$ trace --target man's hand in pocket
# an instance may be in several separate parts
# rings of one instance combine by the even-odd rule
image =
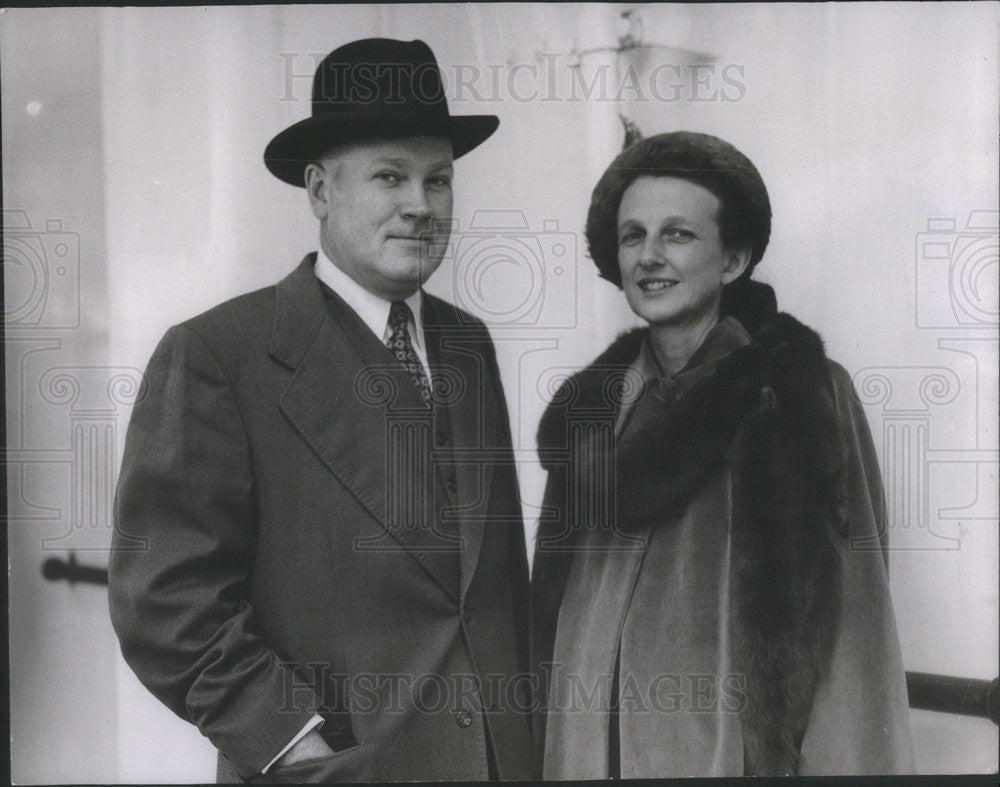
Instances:
[[[333,750],[329,747],[317,729],[313,729],[299,740],[275,763],[275,767],[284,767],[308,760],[323,758],[334,754]]]

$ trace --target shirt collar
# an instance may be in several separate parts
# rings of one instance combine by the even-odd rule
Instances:
[[[654,355],[648,333],[642,344],[636,366],[646,379],[658,379],[667,385],[676,385],[683,393],[691,389],[695,384],[712,373],[720,361],[737,349],[750,343],[751,338],[739,321],[730,316],[724,316],[712,327],[685,366],[671,378],[665,377]]]
[[[634,406],[651,388],[659,392],[661,398],[670,397],[675,399],[687,393],[698,382],[709,376],[721,361],[736,349],[751,343],[751,338],[739,321],[730,316],[725,316],[711,329],[683,369],[671,378],[665,378],[650,345],[650,338],[648,334],[644,338],[638,355],[626,372],[628,379],[624,389],[622,405],[615,424],[615,437],[620,436]]]
[[[383,343],[391,333],[388,324],[391,302],[368,291],[333,263],[321,247],[317,255],[315,270],[317,278],[340,296]],[[423,349],[422,298],[422,290],[419,289],[404,300],[411,310],[410,338],[417,349]]]

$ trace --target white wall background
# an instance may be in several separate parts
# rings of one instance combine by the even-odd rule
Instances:
[[[891,581],[907,669],[990,679],[997,674],[997,265],[998,10],[996,4],[614,5],[339,6],[4,10],[0,13],[4,210],[23,210],[31,227],[6,226],[8,461],[13,775],[16,782],[212,781],[214,752],[196,731],[157,705],[118,658],[102,589],[42,582],[37,569],[44,558],[74,550],[82,562],[105,564],[111,515],[105,490],[113,480],[129,410],[127,392],[109,392],[108,380],[140,371],[165,328],[229,297],[277,281],[316,245],[317,231],[303,194],[268,175],[260,156],[271,135],[307,114],[313,59],[354,38],[378,35],[428,41],[449,79],[464,65],[465,85],[449,84],[452,112],[499,114],[500,131],[457,165],[455,263],[442,267],[428,287],[483,317],[494,333],[511,408],[530,538],[545,476],[533,461],[534,433],[554,366],[568,371],[588,362],[633,318],[618,291],[598,279],[584,252],[582,230],[591,188],[622,143],[617,112],[626,112],[647,134],[683,128],[718,134],[748,153],[768,184],[775,215],[772,241],[758,274],[776,287],[781,306],[821,332],[830,354],[853,372],[866,401],[893,500]],[[921,772],[996,771],[997,728],[987,721],[913,711]],[[644,43],[668,45],[619,57],[600,50],[580,58],[582,82],[573,83],[572,52],[610,47],[628,27],[619,14],[637,9]],[[57,280],[54,252],[64,234],[80,272]],[[486,249],[516,249],[523,264],[482,268]],[[495,216],[495,210],[527,223],[527,231],[476,229]],[[51,279],[47,292],[31,285],[31,252]],[[66,392],[53,378],[53,367],[68,367],[79,388]],[[663,62],[681,67],[663,74],[655,96],[644,79]],[[617,78],[631,62],[640,86],[617,91]],[[954,220],[954,229],[927,236],[928,220]],[[586,90],[602,67],[610,69],[607,89]],[[472,273],[482,274],[482,292],[471,289]],[[572,256],[555,260],[560,242]]]

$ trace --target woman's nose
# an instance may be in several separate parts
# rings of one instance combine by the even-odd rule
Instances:
[[[662,266],[665,262],[662,244],[657,237],[650,235],[644,241],[640,251],[639,264],[644,268],[654,268]]]

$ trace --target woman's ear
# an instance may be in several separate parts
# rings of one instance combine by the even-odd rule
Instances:
[[[751,255],[751,247],[741,247],[736,249],[731,249],[726,251],[726,262],[722,277],[722,285],[728,285],[740,277],[748,267]]]

